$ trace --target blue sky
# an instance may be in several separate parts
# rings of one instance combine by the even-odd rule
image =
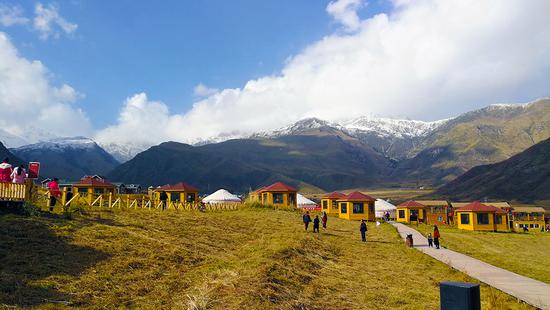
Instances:
[[[307,45],[336,30],[337,26],[326,13],[327,0],[287,0],[267,1],[245,0],[228,1],[222,0],[160,1],[94,1],[77,0],[54,2],[62,16],[79,27],[74,34],[43,40],[26,27],[12,27],[5,29],[23,57],[40,60],[48,68],[54,81],[68,84],[84,95],[77,104],[84,109],[95,128],[102,128],[114,122],[125,98],[134,93],[145,92],[152,98],[163,101],[175,114],[189,110],[193,101],[193,89],[199,82],[218,89],[240,87],[247,81],[279,71],[287,58],[297,53]],[[389,4],[382,2],[366,6],[359,12],[363,17],[383,10]],[[33,11],[37,1],[17,1],[19,5],[29,14]],[[3,4],[16,4],[4,0]]]

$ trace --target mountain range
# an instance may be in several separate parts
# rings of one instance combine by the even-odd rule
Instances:
[[[236,135],[210,138],[193,145],[171,142],[151,147],[137,144],[127,145],[122,144],[100,145],[89,139],[89,158],[78,163],[71,159],[76,155],[66,146],[64,155],[54,151],[56,139],[12,149],[15,154],[25,160],[32,158],[56,167],[53,171],[42,171],[58,175],[65,170],[69,179],[77,179],[86,173],[103,174],[112,171],[109,175],[113,180],[155,185],[185,180],[203,187],[222,185],[231,188],[243,189],[277,179],[285,180],[290,183],[325,189],[340,189],[348,187],[418,185],[439,186],[452,180],[475,166],[494,163],[508,158],[545,139],[550,138],[550,99],[542,99],[526,104],[496,104],[449,119],[431,122],[403,120],[365,116],[350,120],[331,122],[315,118],[305,119],[277,130],[240,136]],[[64,146],[71,144],[71,139],[66,139]],[[119,166],[113,157],[124,163]]]

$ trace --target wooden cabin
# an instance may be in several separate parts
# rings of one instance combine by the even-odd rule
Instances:
[[[426,215],[425,210],[426,207],[422,204],[416,201],[409,200],[397,206],[396,210],[397,216],[396,218],[397,222],[411,223],[412,222],[421,223],[425,222]]]
[[[414,200],[418,203],[424,206],[425,216],[425,223],[427,224],[434,225],[449,224],[450,220],[449,219],[450,204],[445,200]]]
[[[277,182],[270,185],[259,189],[255,191],[254,195],[256,200],[265,205],[271,205],[279,207],[297,207],[297,189],[286,184],[281,182]]]
[[[455,209],[457,227],[460,229],[475,231],[509,231],[508,213],[502,209],[476,201],[459,208]]]
[[[180,182],[172,185],[166,185],[159,187],[154,190],[155,199],[158,200],[160,199],[160,193],[164,191],[167,195],[168,199],[167,203],[170,204],[172,202],[176,203],[180,202],[185,203],[194,203],[198,202],[198,195],[199,189],[195,187],[184,182]]]
[[[337,200],[338,205],[339,209],[339,218],[350,220],[360,220],[375,221],[375,198],[372,197],[359,192],[352,192],[344,197]]]
[[[512,230],[519,232],[523,231],[525,227],[526,228],[531,231],[539,231],[545,227],[545,218],[546,210],[541,207],[512,207],[511,212],[511,220],[513,224]]]
[[[103,195],[114,194],[116,189],[115,185],[110,182],[103,177],[98,175],[92,176],[85,176],[77,182],[72,185],[73,189],[73,193],[79,193],[80,196]]]
[[[334,215],[338,216],[340,212],[339,211],[338,203],[337,201],[346,197],[346,195],[342,193],[338,192],[332,192],[327,194],[321,198],[321,210],[325,212],[329,215]]]

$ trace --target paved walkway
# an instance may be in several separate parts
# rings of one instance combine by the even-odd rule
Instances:
[[[442,248],[438,250],[434,248],[428,248],[427,244],[427,240],[424,236],[414,229],[401,223],[392,223],[397,229],[403,239],[409,234],[413,234],[414,246],[416,249],[480,281],[498,289],[523,301],[529,304],[542,309],[550,309],[550,285],[527,277],[522,276],[504,269],[499,268],[466,255],[450,250]]]

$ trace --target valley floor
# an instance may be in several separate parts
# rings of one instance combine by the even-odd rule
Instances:
[[[439,227],[441,234],[441,242],[442,246],[478,259],[493,265],[546,283],[550,283],[550,243],[550,233],[531,232],[527,233],[485,232],[466,231],[442,225]],[[433,231],[432,226],[421,224],[419,225],[410,225],[425,236],[429,232]]]
[[[63,306],[100,308],[116,306],[141,308],[288,309],[439,309],[439,281],[476,281],[413,249],[406,248],[393,227],[386,223],[378,227],[369,223],[368,243],[359,242],[359,223],[329,218],[329,229],[318,234],[303,231],[300,213],[267,209],[243,209],[245,210],[205,213],[168,211],[164,213],[141,210],[115,210],[87,211],[68,220],[54,216],[26,217],[11,215],[0,215],[0,306],[33,307]],[[521,309],[529,307],[499,291],[482,285],[482,301],[484,309]]]

